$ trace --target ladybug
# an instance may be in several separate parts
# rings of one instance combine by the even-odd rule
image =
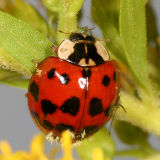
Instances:
[[[61,133],[66,130],[68,130],[72,132],[74,142],[81,140],[91,135],[97,131],[111,118],[118,95],[118,90],[117,69],[115,61],[110,60],[108,52],[100,41],[90,35],[78,33],[71,33],[69,39],[65,39],[57,48],[53,46],[53,50],[56,51],[58,57],[54,57],[52,56],[47,58],[38,64],[37,68],[30,81],[28,92],[28,103],[30,112],[37,126],[46,134],[52,133],[54,137],[61,137]]]

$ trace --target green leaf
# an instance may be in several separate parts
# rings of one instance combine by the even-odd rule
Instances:
[[[83,4],[84,0],[75,0],[77,1],[73,0],[62,0],[62,2],[61,6],[65,11],[68,16],[76,16],[80,10]]]
[[[160,158],[160,153],[156,153],[156,154],[151,155],[145,158],[139,159],[142,160],[159,160]]]
[[[14,79],[16,80],[10,79],[12,80],[0,80],[0,83],[8,85],[12,87],[14,87],[27,90],[28,89],[29,81],[30,80],[22,79]]]
[[[15,17],[24,21],[30,24],[41,32],[45,35],[47,36],[48,34],[48,30],[46,22],[34,8],[28,3],[23,0],[7,0],[6,4],[4,5],[3,10],[4,11]],[[0,4],[2,1],[4,0],[0,0]],[[24,11],[25,9],[25,13]]]
[[[0,83],[9,85],[13,87],[17,87],[22,89],[26,89],[28,88],[29,80],[25,79],[22,75],[16,72],[11,71],[3,69],[0,69]]]
[[[146,21],[147,27],[147,39],[149,43],[154,42],[156,42],[156,40],[158,36],[158,31],[155,14],[153,8],[151,7],[151,3],[147,3],[146,6],[146,17],[147,23]]]
[[[100,1],[96,0],[92,0],[92,15],[94,22],[100,27],[104,39],[108,39],[111,41],[106,44],[107,48],[108,49],[111,56],[120,60],[125,63],[126,63],[126,59],[124,54],[124,50],[123,50],[120,38],[119,29],[119,23],[118,25],[119,19],[119,0],[102,0]]]
[[[11,71],[3,69],[0,69],[0,80],[10,79],[11,78],[18,77],[22,77],[22,75],[18,73]]]
[[[86,160],[92,160],[92,155],[93,149],[98,147],[99,148],[101,149],[104,155],[104,159],[111,157],[112,157],[115,151],[115,146],[113,141],[106,128],[103,128],[95,134],[93,136],[82,141],[82,144],[80,146],[76,147],[77,152],[81,159]]]
[[[147,143],[148,135],[148,133],[143,131],[139,128],[132,125],[126,122],[120,121],[116,121],[114,124],[114,128],[120,140],[125,143],[128,144],[134,145],[135,144],[143,145]]]
[[[49,19],[48,22],[49,36],[49,39],[53,40],[54,44],[57,44],[57,36],[56,38],[57,34],[57,30],[55,26],[54,28],[54,24],[57,24],[54,22],[57,22],[54,14],[50,13],[51,14],[48,14]]]
[[[60,10],[61,1],[59,0],[42,0],[44,4],[46,7],[47,8],[51,11],[54,12],[59,12]]]
[[[124,54],[126,57],[130,68],[139,83],[140,84],[145,88],[149,88],[150,86],[148,75],[147,61],[146,54],[146,23],[145,18],[146,20],[145,11],[145,0],[121,0],[120,3],[120,36],[124,50]]]
[[[116,119],[120,120],[125,121],[134,125],[149,133],[156,134],[154,135],[160,136],[160,126],[159,124],[160,120],[160,116],[159,97],[155,96],[152,91],[149,93],[145,90],[139,87],[138,92],[142,100],[140,100],[133,96],[122,90],[121,90],[120,94],[121,100],[121,105],[125,108],[126,112],[123,111],[125,110],[119,109],[118,108],[116,115]]]
[[[53,44],[45,37],[31,26],[3,12],[0,12],[0,65],[6,66],[9,70],[10,69],[14,70],[24,75],[32,76],[31,75],[34,70],[35,70],[35,66],[36,66],[34,61],[38,61],[39,62],[46,58],[47,56],[51,56],[53,54],[50,48]]]

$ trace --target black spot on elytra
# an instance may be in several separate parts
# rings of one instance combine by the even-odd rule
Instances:
[[[53,104],[51,101],[47,100],[42,100],[41,103],[42,110],[45,116],[48,114],[51,114],[55,112],[58,107],[56,106],[58,105]]]
[[[86,135],[90,135],[96,132],[97,130],[98,132],[99,127],[96,125],[92,125],[94,126],[88,126],[84,128]]]
[[[62,108],[60,108],[63,113],[68,113],[72,115],[72,116],[76,116],[76,114],[77,114],[79,110],[80,104],[79,98],[75,97],[73,97],[65,101],[61,107]]]
[[[69,81],[70,80],[68,75],[64,73],[64,74],[61,75],[60,82],[63,84],[67,84]]]
[[[74,42],[80,40],[84,40],[84,38],[82,34],[78,33],[72,33],[69,38],[72,42]]]
[[[57,124],[55,127],[57,131],[61,133],[62,132],[66,130],[70,130],[72,133],[74,131],[74,127],[70,126],[72,125],[61,124]]]
[[[114,104],[113,104],[107,108],[104,112],[107,117],[111,116],[112,113],[114,108]]]
[[[91,71],[90,68],[86,69],[87,68],[83,68],[82,73],[83,78],[87,78],[88,76],[88,79],[91,75]]]
[[[102,81],[103,85],[107,87],[108,86],[110,82],[110,78],[106,75],[104,76]]]
[[[90,100],[89,114],[93,117],[103,112],[103,107],[102,106],[101,99],[96,98],[92,98],[91,102]]]
[[[31,113],[37,123],[39,123],[39,125],[47,129],[52,130],[53,128],[52,124],[50,122],[46,120],[45,119],[42,123],[41,120],[39,118],[37,113],[33,111],[31,111]]]
[[[114,81],[117,81],[117,74],[118,73],[114,72],[113,77]]]
[[[53,67],[47,74],[48,79],[52,79],[54,77],[55,69]]]
[[[30,86],[30,89],[29,90],[33,97],[35,101],[38,101],[39,97],[39,88],[36,82],[34,81],[33,81]]]
[[[53,128],[52,124],[48,121],[46,120],[43,121],[43,126],[47,129],[52,130]]]

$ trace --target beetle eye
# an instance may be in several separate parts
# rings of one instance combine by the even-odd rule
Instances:
[[[57,53],[59,58],[66,60],[67,60],[70,55],[74,52],[74,45],[76,44],[71,41],[67,39],[68,40],[64,40],[60,45],[58,48],[58,52]]]

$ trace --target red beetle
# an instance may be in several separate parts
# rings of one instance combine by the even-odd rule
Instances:
[[[30,81],[28,92],[28,99],[29,109],[35,122],[42,131],[46,133],[53,133],[53,137],[60,137],[63,130],[70,130],[73,134],[73,141],[81,140],[86,137],[93,134],[111,118],[112,112],[116,102],[118,93],[117,69],[115,61],[109,59],[109,55],[107,51],[100,41],[89,35],[77,33],[72,33],[69,38],[62,42],[57,49],[58,58],[51,56],[42,61],[38,66]]]

